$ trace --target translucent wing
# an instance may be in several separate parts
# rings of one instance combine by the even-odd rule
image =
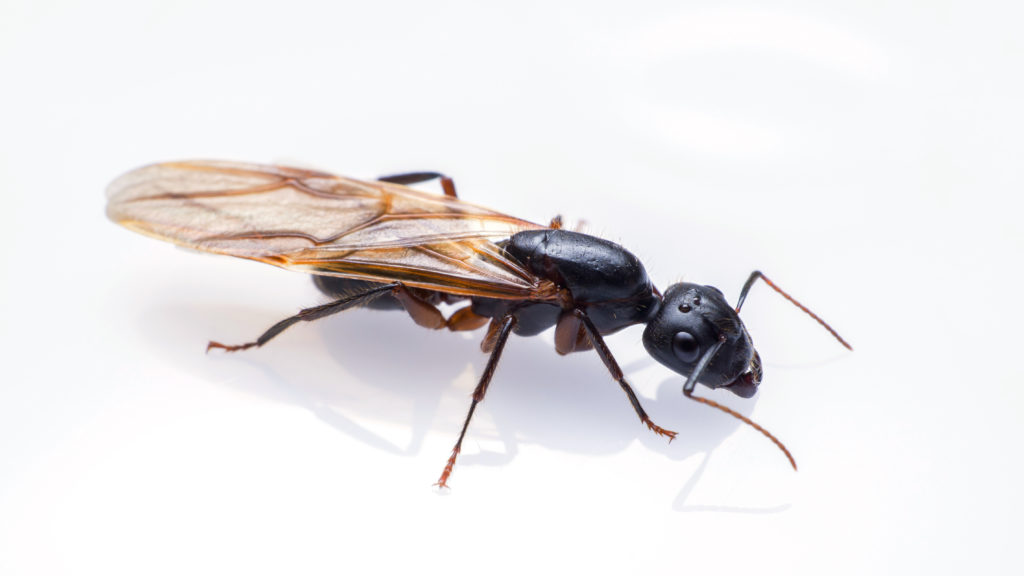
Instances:
[[[245,258],[310,273],[385,282],[401,281],[409,286],[468,296],[541,300],[554,298],[555,288],[549,281],[541,280],[501,253],[495,243],[523,230],[544,228],[538,225],[451,198],[388,183],[360,181],[309,170],[276,166],[210,161],[191,161],[148,165],[121,176],[108,187],[108,217],[135,231],[199,250]]]

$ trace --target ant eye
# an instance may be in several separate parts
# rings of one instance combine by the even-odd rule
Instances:
[[[675,355],[679,360],[686,363],[690,363],[696,360],[699,354],[699,346],[695,337],[688,332],[682,331],[674,335],[672,343],[672,348]]]

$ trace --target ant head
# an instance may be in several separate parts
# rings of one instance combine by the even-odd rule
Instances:
[[[756,393],[760,378],[741,378],[751,367],[756,353],[751,340],[739,316],[718,288],[689,283],[678,283],[669,287],[664,295],[662,304],[655,318],[647,324],[643,337],[644,346],[655,359],[679,374],[689,377],[707,353],[714,355],[697,376],[698,382],[712,388],[725,388],[744,398],[749,398]]]

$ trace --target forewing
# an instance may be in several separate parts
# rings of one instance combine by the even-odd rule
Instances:
[[[396,184],[359,181],[315,171],[276,166],[207,161],[157,163],[122,175],[108,188],[108,217],[133,230],[195,249],[265,262],[289,269],[382,282],[399,280],[410,286],[456,294],[506,298],[548,299],[554,297],[554,285],[536,277],[502,254],[495,243],[523,230],[544,228],[539,225],[441,195],[425,193]]]

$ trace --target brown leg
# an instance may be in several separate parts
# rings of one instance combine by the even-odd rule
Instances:
[[[486,317],[475,314],[472,310],[470,306],[465,306],[452,314],[447,321],[447,327],[452,331],[468,331],[475,330],[487,324],[490,319]]]
[[[377,179],[380,181],[405,185],[417,183],[439,178],[445,195],[457,199],[457,195],[453,179],[441,173],[435,172],[412,172],[392,175],[379,178]]]
[[[577,335],[582,326],[582,322],[570,311],[563,311],[558,320],[555,329],[554,339],[556,352],[561,355],[566,355],[576,350]]]
[[[495,348],[502,324],[498,322],[497,319],[493,319],[488,326],[485,336],[481,342],[481,351],[490,354]]]
[[[556,215],[550,220],[549,224],[549,228],[554,229],[563,229],[565,224],[561,215]],[[577,232],[583,232],[586,225],[585,221],[579,220],[573,228],[572,231]]]
[[[214,341],[208,343],[207,352],[215,347],[230,352],[262,346],[289,327],[301,321],[313,321],[364,304],[386,292],[401,287],[400,282],[377,286],[370,290],[350,296],[322,305],[301,310],[298,314],[287,318],[275,324],[254,341],[239,345],[227,345]]]
[[[446,326],[446,321],[443,315],[437,307],[416,295],[403,285],[400,285],[393,290],[392,294],[404,307],[416,324],[429,329],[440,329]]]
[[[501,319],[500,324],[496,319],[491,326],[499,326],[493,350],[481,378],[472,395],[472,401],[458,439],[436,485],[447,489],[447,481],[451,474],[458,455],[461,450],[461,446],[477,404],[482,401],[495,371],[508,337],[516,323],[514,316],[508,315]]]
[[[577,340],[575,350],[576,352],[583,351],[591,350],[595,347],[589,337],[585,328],[581,328],[577,335]]]
[[[207,351],[216,348],[231,352],[262,346],[289,327],[301,321],[312,321],[355,307],[360,306],[388,291],[399,301],[417,324],[432,329],[440,329],[446,327],[452,330],[470,330],[478,328],[487,322],[486,318],[478,316],[467,307],[456,312],[451,319],[446,320],[436,307],[413,293],[400,282],[383,285],[377,285],[373,289],[337,300],[323,305],[301,310],[298,314],[287,318],[277,323],[260,336],[257,340],[239,345],[227,345],[214,341],[208,342]]]
[[[625,379],[623,373],[597,329],[583,311],[576,309],[574,314],[583,324],[598,354],[613,377],[620,385],[628,397],[635,411],[645,425],[657,434],[668,437],[670,441],[676,437],[677,433],[657,426],[647,415],[631,387]]]
[[[469,305],[454,312],[450,318],[446,319],[438,308],[434,305],[403,286],[399,286],[392,291],[393,295],[404,307],[409,314],[418,325],[431,329],[439,329],[447,327],[450,331],[461,331],[474,330],[483,326],[488,322],[489,318],[475,314]]]
[[[559,318],[555,330],[555,343],[556,351],[561,355],[565,355],[569,353],[590,350],[593,346],[581,321],[573,311],[564,311]]]

